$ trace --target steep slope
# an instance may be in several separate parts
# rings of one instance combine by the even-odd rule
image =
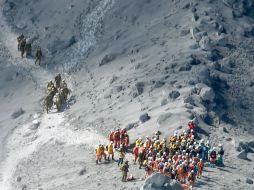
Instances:
[[[5,53],[1,54],[4,61],[10,58],[10,64],[17,65],[30,75],[37,86],[36,97],[29,96],[37,105],[31,105],[31,113],[39,109],[39,98],[43,92],[46,81],[52,78],[54,72],[59,71],[69,78],[72,85],[72,98],[67,109],[63,113],[39,114],[40,125],[38,129],[30,129],[33,114],[23,120],[13,122],[13,127],[19,122],[20,127],[10,132],[10,136],[3,135],[5,143],[3,150],[10,151],[10,156],[2,162],[3,172],[8,171],[5,178],[0,178],[1,186],[6,189],[67,189],[139,189],[143,182],[139,180],[144,177],[144,171],[137,171],[137,167],[132,165],[130,171],[138,180],[132,183],[120,183],[120,171],[115,164],[107,163],[97,166],[94,162],[94,148],[98,143],[106,142],[106,136],[111,129],[128,127],[132,144],[138,136],[146,137],[159,129],[166,138],[174,131],[185,127],[189,119],[194,119],[198,125],[199,138],[209,139],[215,147],[219,142],[223,143],[226,151],[225,168],[207,168],[203,178],[197,182],[196,189],[252,189],[253,186],[245,183],[246,177],[253,178],[253,153],[248,153],[248,159],[242,160],[237,157],[239,146],[253,138],[253,62],[253,22],[252,14],[253,2],[246,1],[195,0],[191,1],[181,0],[176,1],[160,0],[131,0],[127,1],[113,0],[92,0],[88,2],[79,0],[69,1],[38,1],[28,0],[14,1],[2,1],[5,18],[11,29],[2,22],[1,43]],[[15,43],[15,35],[22,32],[31,38],[35,47],[40,45],[45,53],[44,62],[48,67],[34,68],[32,60],[19,60],[14,46],[9,45],[8,41]],[[25,88],[31,88],[32,84],[18,81],[11,86],[21,85],[22,89],[17,89],[21,98],[27,96]],[[147,112],[151,118],[142,124],[139,120],[139,116]],[[17,96],[7,97],[0,100],[4,103],[6,100],[22,102]],[[6,94],[9,84],[4,81],[1,93]],[[6,120],[4,125],[11,123],[6,113],[1,113]],[[16,160],[15,154],[19,151],[28,155],[21,154]],[[3,65],[3,73],[10,71]],[[18,69],[13,65],[11,71]],[[127,159],[132,160],[129,153]]]

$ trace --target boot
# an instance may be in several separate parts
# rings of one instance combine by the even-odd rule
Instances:
[[[98,164],[98,160],[96,160],[96,164]]]

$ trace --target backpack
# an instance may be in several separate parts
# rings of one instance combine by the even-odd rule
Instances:
[[[159,165],[159,169],[163,169],[164,166],[163,163],[160,163]]]
[[[150,170],[149,166],[146,166],[145,169],[146,172],[150,171]]]
[[[213,151],[211,153],[211,158],[216,158],[216,153],[217,152]]]

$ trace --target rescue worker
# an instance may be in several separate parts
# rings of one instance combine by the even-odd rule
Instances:
[[[191,130],[195,131],[195,127],[196,129],[195,124],[193,120],[190,120],[188,124],[188,130],[191,131]]]
[[[112,160],[114,160],[114,150],[113,141],[111,141],[107,148],[108,154],[108,162],[110,159],[110,154],[112,156]]]
[[[143,165],[143,163],[145,159],[145,152],[144,148],[143,151],[140,147],[139,150],[138,160],[139,164],[139,168],[140,170]]]
[[[32,53],[32,46],[30,42],[27,42],[25,46],[26,57],[31,57]]]
[[[204,166],[203,160],[201,158],[200,160],[197,164],[198,168],[197,177],[200,178],[201,178]]]
[[[56,88],[59,89],[60,87],[61,82],[62,78],[61,80],[61,74],[59,73],[55,76],[55,80]]]
[[[53,101],[53,97],[54,97],[53,93],[49,93],[51,94],[48,94],[44,101],[44,107],[47,113],[49,113],[49,111],[50,111],[52,107],[54,102]]]
[[[38,65],[40,65],[41,64],[42,52],[41,48],[38,48],[35,54],[35,66],[38,61]]]
[[[150,136],[146,136],[145,145],[146,148],[149,148],[152,144],[152,142],[150,138],[148,137]]]
[[[120,139],[121,141],[120,136],[120,129],[117,129],[114,133],[114,146],[115,148],[119,148],[120,146]]]
[[[140,146],[142,142],[142,138],[140,136],[137,140],[136,138],[135,144],[136,146]]]
[[[112,140],[114,143],[114,131],[111,131],[108,136],[108,140],[111,142]]]
[[[123,147],[121,144],[119,151],[119,155],[118,166],[123,164],[123,161],[125,156],[125,152]]]
[[[64,102],[64,100],[62,94],[63,93],[58,93],[56,97],[55,105],[56,105],[58,113],[60,111],[62,106]]]
[[[96,163],[97,165],[100,161],[101,163],[101,147],[100,149],[101,145],[100,143],[99,146],[95,149],[96,155]]]
[[[24,38],[21,42],[20,47],[21,55],[22,59],[24,56],[26,44],[26,39]]]
[[[215,166],[217,156],[216,149],[214,146],[210,154],[210,164],[213,169]]]
[[[66,84],[65,80],[62,80],[60,84],[60,88],[62,89],[67,88],[67,84]]]
[[[105,152],[105,148],[103,144],[100,146],[100,150],[101,158],[104,157],[104,160],[107,160],[106,157],[107,156]]]
[[[195,179],[195,174],[194,170],[192,170],[188,177],[188,180],[190,188],[191,190],[193,188],[195,181],[196,177]]]
[[[224,150],[221,143],[220,145],[219,143],[218,150],[218,158],[217,163],[219,166],[223,166],[224,164],[223,160],[224,154]]]
[[[127,182],[127,177],[129,170],[129,168],[128,161],[124,161],[126,162],[121,166],[120,170],[121,168],[122,174],[122,182]]]
[[[140,147],[136,146],[133,148],[132,154],[133,152],[133,161],[135,165],[138,158],[139,154],[139,148]]]
[[[60,92],[61,92],[63,97],[64,103],[66,102],[69,94],[70,94],[70,91],[67,87],[60,90]]]
[[[129,144],[129,136],[127,132],[125,132],[124,135],[124,145],[126,149],[128,148]]]
[[[24,38],[24,35],[22,33],[21,35],[17,37],[18,45],[18,51],[20,51],[20,49],[21,43]]]

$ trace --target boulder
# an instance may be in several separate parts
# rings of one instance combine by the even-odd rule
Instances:
[[[117,92],[119,93],[120,92],[123,90],[123,86],[120,85],[115,87]]]
[[[251,184],[253,184],[253,180],[249,178],[246,178],[246,183]]]
[[[86,172],[87,171],[86,168],[82,168],[79,173],[80,176],[84,175]]]
[[[20,177],[17,177],[16,181],[19,182],[23,179],[19,176]]]
[[[140,115],[139,120],[142,124],[143,123],[149,120],[150,119],[150,115],[149,117],[148,113],[143,113],[145,114]]]
[[[182,29],[180,33],[180,36],[185,36],[189,34],[190,32],[190,30],[186,29]]]
[[[245,160],[247,160],[247,151],[246,150],[242,150],[237,156],[239,158]]]
[[[211,41],[210,37],[206,36],[203,36],[199,42],[199,46],[200,46],[202,50],[206,50],[207,51],[212,50],[214,46],[213,47],[212,40]]]
[[[249,147],[254,149],[254,140],[252,140],[248,142],[248,145]]]
[[[172,113],[164,113],[166,114],[162,114],[158,117],[157,122],[159,124],[161,124],[165,121],[172,116]]]
[[[29,128],[32,130],[35,130],[39,127],[40,123],[38,120],[33,120],[33,121]]]
[[[183,190],[183,189],[180,184],[175,181],[176,180],[171,180],[170,177],[162,175],[163,174],[156,172],[158,173],[155,173],[150,176],[145,180],[145,184],[141,188],[141,190]]]
[[[208,87],[203,87],[200,91],[199,96],[200,94],[201,99],[204,101],[213,102],[215,97],[215,94],[212,88]]]
[[[152,190],[154,188],[163,188],[165,184],[170,182],[170,178],[167,176],[165,176],[160,173],[154,173],[145,180],[145,183],[143,187],[143,190]]]
[[[189,63],[187,63],[183,65],[179,68],[178,72],[179,70],[180,72],[183,71],[190,71],[192,67]]]
[[[99,66],[102,66],[108,63],[113,61],[116,57],[116,54],[110,53],[111,54],[106,54],[102,59],[99,64]]]
[[[184,99],[184,103],[188,103],[193,106],[195,106],[195,102],[192,96],[189,96]]]
[[[111,84],[115,82],[118,78],[117,76],[113,75],[109,82]]]
[[[142,82],[139,82],[135,84],[135,85],[138,95],[141,95],[142,94],[144,90],[144,85],[146,85]]]
[[[18,118],[20,116],[25,113],[23,109],[21,108],[18,109],[14,112],[11,114],[11,118],[14,119]]]
[[[154,85],[155,88],[159,88],[163,86],[165,83],[164,81],[156,81]]]
[[[199,65],[201,62],[199,59],[192,55],[190,59],[190,65]]]
[[[180,92],[175,90],[171,91],[169,94],[169,98],[173,99],[173,100],[177,99],[180,95]]]
[[[166,98],[163,98],[161,101],[161,106],[163,106],[167,104],[168,102]]]
[[[126,131],[131,130],[133,128],[137,127],[138,126],[138,122],[134,122],[136,123],[129,123],[125,128]]]

